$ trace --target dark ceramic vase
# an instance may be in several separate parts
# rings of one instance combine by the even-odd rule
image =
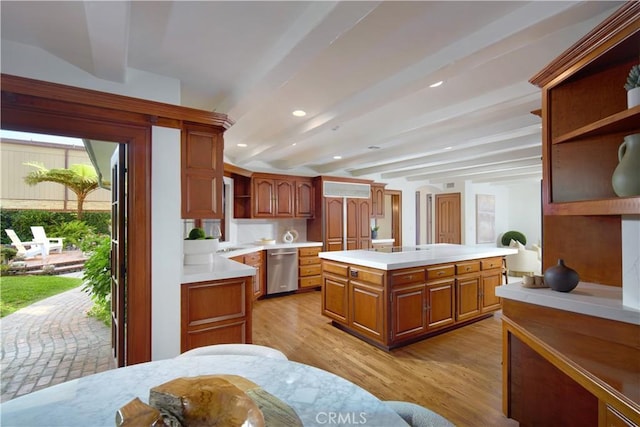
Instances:
[[[566,266],[563,260],[559,259],[557,265],[549,268],[544,273],[544,281],[552,290],[560,292],[570,292],[576,287],[579,281],[579,276],[576,271]]]

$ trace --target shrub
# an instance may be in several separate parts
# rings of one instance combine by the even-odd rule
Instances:
[[[11,210],[1,209],[0,214],[2,221],[2,229],[13,229],[22,238],[26,240],[31,240],[31,226],[39,225],[44,227],[47,233],[54,237],[63,237],[65,236],[54,235],[53,231],[57,227],[61,226],[69,222],[77,220],[77,216],[75,212],[53,212],[42,210]],[[93,227],[95,233],[102,234],[109,234],[110,230],[110,212],[85,212],[83,220],[87,225]],[[11,242],[6,233],[2,232],[0,235],[0,242],[3,244],[10,244]]]
[[[15,248],[9,247],[2,247],[0,250],[0,260],[2,264],[7,264],[9,260],[11,260],[15,258],[17,254],[17,250]]]
[[[111,241],[109,236],[103,236],[94,248],[91,254],[85,263],[84,270],[83,279],[85,283],[83,290],[90,293],[94,302],[100,302],[109,301],[111,290],[110,257]]]
[[[508,231],[502,235],[501,242],[503,246],[509,246],[511,240],[515,240],[519,242],[523,245],[526,245],[526,238],[524,234],[518,231]]]
[[[51,232],[52,236],[64,238],[65,245],[71,245],[77,248],[81,247],[83,240],[96,241],[96,233],[93,227],[90,226],[83,221],[74,220],[67,223],[52,227]]]

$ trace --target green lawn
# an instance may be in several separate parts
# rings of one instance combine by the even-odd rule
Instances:
[[[82,279],[77,278],[54,276],[24,276],[4,276],[0,277],[0,317],[4,317],[14,312],[35,302],[82,285]]]

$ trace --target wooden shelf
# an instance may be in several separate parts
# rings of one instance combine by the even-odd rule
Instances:
[[[640,214],[640,197],[615,198],[596,200],[592,200],[568,202],[557,202],[544,205],[544,215],[629,215]]]
[[[640,106],[636,106],[589,124],[580,128],[552,139],[552,144],[556,144],[570,142],[578,140],[579,138],[590,137],[614,133],[631,132],[640,132]]]

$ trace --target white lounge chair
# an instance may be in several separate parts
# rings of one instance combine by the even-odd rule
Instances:
[[[13,229],[5,229],[6,234],[11,238],[12,244],[17,250],[17,255],[25,258],[26,259],[34,258],[35,256],[40,255],[44,256],[43,247],[39,245],[34,242],[22,242]]]
[[[57,238],[48,238],[43,226],[31,226],[31,230],[34,238],[34,242],[43,247],[43,252],[44,256],[48,256],[51,251],[57,251],[58,253],[62,253],[63,245],[63,238],[55,237]]]

